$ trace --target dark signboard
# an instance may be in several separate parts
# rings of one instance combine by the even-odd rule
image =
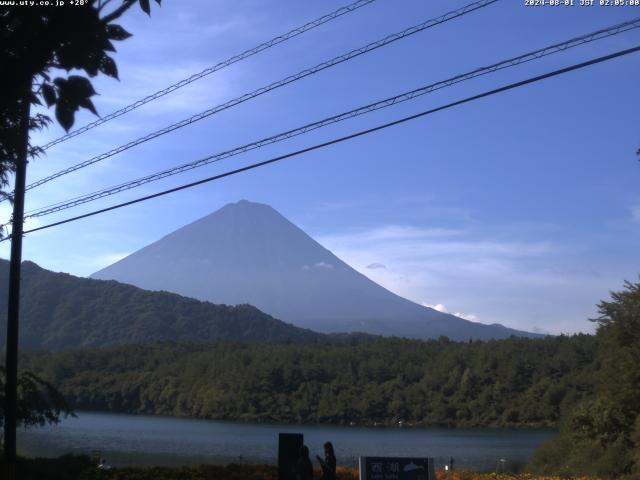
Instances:
[[[293,433],[280,433],[279,436],[278,459],[278,480],[297,480],[297,465],[300,454],[300,449],[303,445],[303,434]]]
[[[360,457],[359,464],[360,480],[435,480],[435,470],[433,458],[416,458],[394,457]]]

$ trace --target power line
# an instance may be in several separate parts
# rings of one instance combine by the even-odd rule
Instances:
[[[50,228],[128,206],[172,193],[190,188],[244,172],[264,166],[286,159],[369,134],[435,113],[490,96],[583,68],[640,51],[640,45],[566,67],[510,84],[432,109],[428,110],[387,123],[328,141],[286,154],[220,174],[132,200],[49,224],[24,231],[25,234]],[[0,243],[12,237],[8,236],[1,240]]]
[[[384,38],[329,60],[263,87],[178,122],[87,160],[57,172],[30,184],[26,186],[27,191],[57,178],[101,161],[148,141],[186,126],[271,91],[349,60],[419,32],[462,16],[495,3],[500,0],[479,0],[435,18],[393,34],[389,35]]]
[[[136,109],[145,104],[162,97],[191,83],[268,49],[342,16],[352,12],[375,1],[376,0],[359,0],[353,3],[343,7],[294,29],[282,35],[273,38],[257,46],[240,53],[177,82],[169,86],[92,122],[43,145],[41,149],[46,150],[56,145]]]
[[[155,181],[187,171],[303,134],[323,127],[401,103],[449,86],[503,69],[515,66],[578,46],[640,27],[640,17],[635,19],[577,37],[484,67],[437,82],[345,112],[281,133],[229,150],[158,172],[124,183],[81,196],[59,202],[29,211],[25,218],[32,218],[44,216],[122,192]]]

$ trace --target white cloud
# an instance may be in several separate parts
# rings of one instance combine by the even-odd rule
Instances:
[[[469,321],[477,321],[478,317],[473,314],[467,314],[460,312],[453,312],[453,313],[448,310],[444,304],[437,304],[433,305],[425,303],[422,303],[422,305],[433,309],[442,313],[450,313],[455,316]]]
[[[395,225],[378,227],[363,231],[321,236],[317,240],[359,270],[367,270],[374,280],[403,295],[407,295],[397,283],[398,274],[405,278],[401,283],[417,283],[428,284],[430,278],[439,282],[444,276],[461,275],[477,277],[481,276],[493,278],[499,277],[516,276],[536,282],[548,280],[535,278],[538,272],[530,271],[521,277],[520,263],[543,257],[556,251],[557,247],[549,241],[496,240],[489,238],[480,238],[474,234],[457,229],[425,228]],[[376,264],[387,265],[386,269],[369,267]]]
[[[424,228],[402,225],[386,225],[355,233],[360,242],[365,241],[369,242],[385,240],[406,239],[421,239],[428,238],[449,237],[464,234],[463,230],[440,228]],[[354,235],[353,233],[335,237],[338,239],[343,238],[347,240]]]
[[[438,304],[432,305],[433,304],[422,303],[422,305],[426,307],[431,308],[442,313],[449,313],[448,309],[442,304]]]
[[[323,269],[333,269],[334,265],[323,261],[315,263],[311,268],[309,265],[305,265],[301,266],[302,270],[310,270],[310,268]]]
[[[314,264],[314,267],[322,269],[333,269],[335,265],[321,261]]]
[[[386,269],[387,267],[383,264],[378,262],[374,262],[366,266],[367,269],[375,270],[376,269]]]
[[[456,312],[452,314],[460,318],[470,321],[478,321],[478,317],[476,315],[472,314],[465,314],[460,312]]]
[[[594,315],[594,305],[606,289],[601,286],[608,280],[606,276],[598,277],[590,273],[594,267],[573,262],[577,244],[568,249],[544,236],[549,233],[547,229],[540,229],[535,236],[531,227],[522,235],[518,235],[518,230],[507,226],[499,230],[483,231],[472,225],[467,228],[426,228],[409,225],[381,225],[359,231],[341,232],[316,237],[318,241],[350,265],[384,287],[401,296],[467,320],[490,324],[499,323],[516,329],[531,330],[534,325],[554,333],[567,332],[572,324],[575,331],[588,331],[591,327],[587,319]],[[382,264],[387,268],[367,268],[373,264]],[[425,302],[425,298],[439,300]]]
[[[187,61],[179,65],[172,65],[171,69],[158,69],[157,64],[127,65],[127,91],[109,89],[95,101],[97,106],[109,111],[117,109],[155,92],[205,69],[211,65]],[[233,80],[229,77],[234,77],[238,74],[219,73],[203,80],[196,81],[142,107],[140,112],[149,116],[153,116],[164,113],[174,115],[182,111],[196,112],[215,105],[232,97],[235,90]]]

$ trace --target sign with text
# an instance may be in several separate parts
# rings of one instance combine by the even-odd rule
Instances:
[[[394,457],[360,457],[359,462],[359,480],[435,480],[435,470],[433,458],[416,458]]]

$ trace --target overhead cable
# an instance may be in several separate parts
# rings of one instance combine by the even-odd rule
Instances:
[[[26,230],[25,234],[43,230],[125,207],[214,181],[251,170],[271,164],[306,153],[350,140],[398,125],[441,111],[487,97],[570,72],[640,51],[640,45],[596,58],[513,83],[435,108],[428,110],[364,130],[286,154],[219,174],[186,184],[132,200],[38,227]],[[10,235],[0,240],[4,241],[12,237]]]
[[[146,104],[216,72],[302,34],[324,24],[354,11],[375,1],[376,0],[359,0],[294,29],[284,34],[273,38],[241,53],[233,56],[156,92],[134,102],[122,108],[68,133],[43,145],[41,149],[46,150],[56,145],[90,130],[109,121],[121,116]]]
[[[248,93],[168,126],[122,145],[111,150],[57,172],[34,182],[26,186],[27,190],[35,188],[62,176],[94,164],[141,144],[206,118],[266,93],[284,86],[382,47],[427,29],[444,23],[495,3],[500,0],[479,0],[435,18],[406,29],[400,32],[389,35],[384,38],[331,59]]]
[[[290,130],[271,136],[228,150],[117,185],[84,195],[45,206],[27,212],[25,218],[32,218],[44,216],[109,196],[200,167],[303,134],[336,123],[417,98],[418,97],[480,76],[535,60],[543,57],[640,27],[640,17],[635,19],[577,37],[483,67],[397,95]]]

